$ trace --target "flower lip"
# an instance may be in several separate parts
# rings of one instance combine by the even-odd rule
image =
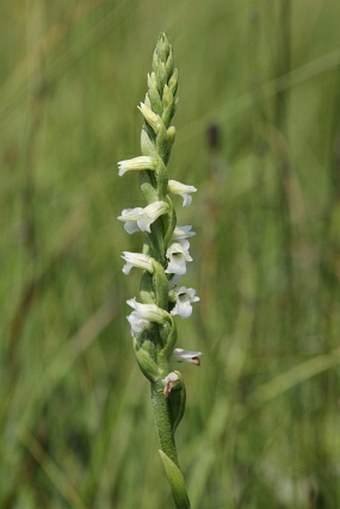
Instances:
[[[143,209],[142,207],[136,207],[134,208],[127,208],[122,210],[121,214],[117,219],[123,222],[124,222],[124,229],[128,232],[126,233],[132,234],[139,231],[140,229],[137,223],[137,219],[141,213],[142,213]]]
[[[137,337],[145,330],[149,328],[150,324],[149,320],[144,319],[139,316],[134,312],[131,313],[126,317],[130,324],[132,337],[136,338]]]

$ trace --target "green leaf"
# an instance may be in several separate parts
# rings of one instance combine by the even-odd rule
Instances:
[[[190,509],[191,506],[186,489],[183,475],[181,471],[177,465],[160,449],[159,452],[163,465],[167,478],[171,487],[172,492],[175,503],[177,509]]]
[[[137,340],[134,337],[133,342],[134,348],[138,364],[141,370],[145,376],[149,381],[154,383],[158,381],[162,376],[162,372],[150,354],[143,346],[138,344]]]
[[[179,371],[175,371],[179,378],[179,382],[174,386],[169,394],[168,398],[171,420],[171,424],[173,432],[174,432],[181,421],[184,414],[186,401],[186,391],[184,381],[182,376]]]

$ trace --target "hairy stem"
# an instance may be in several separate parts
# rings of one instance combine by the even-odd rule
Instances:
[[[151,383],[151,398],[155,423],[159,439],[161,450],[179,467],[174,435],[171,424],[170,412],[168,404],[168,401],[163,392],[164,388],[162,382],[157,382],[155,383]]]

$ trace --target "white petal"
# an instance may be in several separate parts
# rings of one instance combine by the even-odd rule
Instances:
[[[136,222],[130,221],[126,221],[124,225],[124,228],[127,233],[131,235],[132,234],[137,232],[140,231]]]
[[[134,310],[127,317],[131,327],[131,335],[134,337],[138,337],[143,331],[149,327],[151,322],[162,323],[164,319],[166,312],[154,304],[145,304],[137,302],[135,298],[127,300],[127,304]]]
[[[190,225],[186,225],[182,226],[176,226],[173,233],[172,238],[173,241],[180,241],[191,237],[196,235],[196,233],[192,230],[192,226]]]
[[[131,314],[127,316],[127,320],[129,321],[131,328],[131,334],[134,338],[135,337],[139,335],[146,329],[150,326],[150,322],[140,317],[136,312],[132,312]]]
[[[187,318],[191,316],[192,314],[192,307],[190,301],[179,303],[178,301],[172,310],[171,309],[171,314],[175,316],[178,315],[182,317],[183,318]]]
[[[133,208],[123,209],[121,214],[117,219],[123,222],[124,222],[124,229],[130,234],[132,234],[140,230],[137,224],[137,219],[140,214],[143,210],[143,208],[141,207],[135,207],[137,208]]]

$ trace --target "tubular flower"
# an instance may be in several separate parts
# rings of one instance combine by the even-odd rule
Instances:
[[[121,214],[117,219],[125,223],[124,226],[125,230],[130,234],[140,231],[151,233],[151,224],[155,222],[160,216],[167,212],[168,208],[168,204],[162,201],[155,201],[149,205],[144,208],[140,207],[125,209],[123,209]]]
[[[151,273],[153,272],[152,258],[148,255],[140,253],[129,252],[123,250],[122,257],[126,262],[122,270],[125,275],[128,275],[133,267],[139,268],[147,271]]]
[[[118,164],[118,170],[119,168],[118,175],[123,176],[126,172],[131,171],[154,170],[156,166],[156,161],[152,158],[148,156],[140,156],[129,159],[120,161]]]
[[[149,327],[151,323],[155,323],[162,324],[166,318],[167,314],[164,310],[160,308],[155,304],[146,304],[137,302],[135,298],[127,300],[127,304],[134,310],[127,318],[130,324],[132,336],[135,337],[139,335],[145,329]]]
[[[174,242],[178,241],[180,242],[185,239],[195,236],[197,234],[193,231],[192,230],[192,226],[190,225],[186,225],[182,226],[176,226],[173,233],[172,238]]]
[[[175,305],[171,311],[171,315],[177,315],[183,318],[187,318],[191,316],[192,312],[192,303],[198,302],[200,300],[198,296],[196,296],[196,291],[192,288],[187,288],[183,286],[176,288],[178,287],[173,288],[169,293],[170,298],[175,302]]]
[[[200,364],[200,358],[202,354],[201,352],[191,351],[185,350],[181,348],[175,348],[172,353],[171,358],[173,360],[179,362],[185,362],[194,364],[199,366]]]
[[[175,242],[170,245],[166,252],[166,257],[169,261],[168,265],[165,271],[168,274],[182,275],[186,273],[186,263],[192,261],[192,257],[190,256],[189,251],[190,244],[188,240],[184,240],[180,242]]]
[[[189,193],[193,193],[197,191],[195,187],[190,185],[186,185],[178,181],[174,180],[169,180],[168,183],[168,191],[173,194],[177,194],[181,196],[183,199],[183,207],[185,207],[189,206],[192,202],[192,198]]]

